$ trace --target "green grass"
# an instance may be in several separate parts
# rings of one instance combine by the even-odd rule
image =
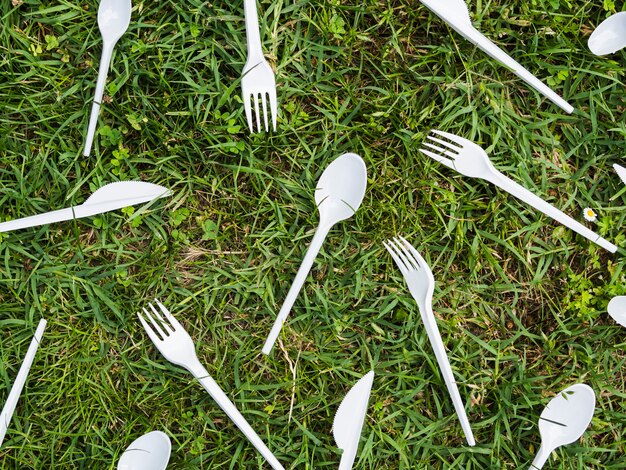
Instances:
[[[595,419],[581,441],[558,451],[549,461],[549,469],[622,469],[626,440],[624,331],[605,314],[609,299],[626,292],[623,251],[626,191],[610,166],[625,155],[624,52],[598,59],[586,49],[588,35],[615,7],[579,0],[471,2],[474,25],[571,102],[578,110],[569,117],[447,27],[418,2],[260,1],[259,8],[265,53],[277,72],[280,112],[278,133],[250,135],[245,124],[239,81],[245,57],[243,2],[135,1],[131,27],[116,48],[92,158],[81,156],[101,48],[94,0],[0,1],[0,221],[81,203],[98,187],[116,180],[139,179],[172,187],[175,195],[151,206],[0,235],[0,404],[4,402],[40,317],[50,323],[0,454],[2,469],[112,469],[129,442],[154,428],[166,431],[173,440],[172,469],[258,469],[269,467],[191,376],[165,360],[150,342],[134,314],[158,296],[192,333],[201,361],[288,469],[336,469],[341,457],[331,435],[333,415],[345,393],[368,369],[376,375],[355,469],[527,469],[540,443],[536,420],[550,397],[570,384],[584,381],[597,392]],[[312,191],[320,174],[333,159],[347,151],[359,153],[368,165],[369,185],[363,205],[354,218],[332,229],[270,359],[260,351],[318,222]],[[484,182],[466,179],[417,152],[431,127],[460,134],[484,146],[499,169],[580,221],[587,205],[601,214],[591,227],[623,248],[613,256]],[[479,445],[467,448],[414,301],[381,242],[399,233],[409,238],[429,262],[437,281],[433,308]]]

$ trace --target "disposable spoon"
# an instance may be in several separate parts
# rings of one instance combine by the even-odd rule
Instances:
[[[575,384],[565,389],[550,401],[542,413],[539,420],[539,427],[542,443],[530,469],[541,469],[544,465],[553,450],[561,446],[569,444],[580,438],[590,423],[594,412],[595,404],[595,395],[592,389],[584,384]]]
[[[117,42],[126,31],[129,25],[131,16],[131,0],[101,0],[98,12],[98,24],[103,40],[103,47],[95,93],[83,155],[89,157],[93,142],[100,108],[109,67],[114,47]]]
[[[367,183],[366,166],[361,157],[352,153],[347,153],[337,158],[325,169],[316,187],[315,199],[320,215],[320,223],[300,268],[262,350],[264,354],[269,355],[284,323],[299,293],[328,232],[338,222],[350,218],[362,203]]]
[[[466,39],[473,43],[489,56],[500,62],[521,78],[528,84],[553,102],[567,113],[572,113],[574,108],[556,93],[481,33],[472,25],[467,5],[464,0],[422,0],[420,1]]]
[[[626,296],[617,296],[612,298],[607,307],[608,312],[611,317],[620,325],[626,327]]]
[[[1,446],[7,431],[10,422],[18,401],[19,397],[24,386],[41,340],[47,323],[45,319],[41,319],[37,328],[34,336],[30,344],[23,362],[4,406],[0,414],[0,446]]]
[[[117,470],[164,470],[169,462],[171,450],[171,442],[168,436],[164,433],[160,431],[153,431],[140,437],[131,443],[122,455],[118,463]]]
[[[602,22],[591,35],[588,41],[588,46],[593,54],[600,56],[611,54],[616,52],[626,46],[626,12],[620,12],[611,16]]]

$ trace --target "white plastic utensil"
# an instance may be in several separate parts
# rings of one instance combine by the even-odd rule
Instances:
[[[619,324],[624,327],[626,327],[626,296],[617,296],[612,298],[607,307],[607,310],[610,316]]]
[[[434,277],[428,264],[414,247],[402,237],[382,243],[391,255],[404,277],[410,292],[418,305],[419,312],[445,383],[452,400],[454,408],[458,417],[467,442],[471,446],[475,446],[475,440],[465,410],[439,330],[432,308],[432,300],[435,283]]]
[[[614,164],[613,167],[617,173],[623,183],[626,184],[626,168],[623,167],[617,164]]]
[[[264,354],[269,355],[287,317],[303,285],[317,255],[330,229],[338,222],[350,218],[360,206],[364,196],[367,183],[367,176],[366,165],[360,156],[352,153],[346,153],[336,159],[326,168],[321,176],[316,188],[315,199],[320,215],[320,223],[294,281],[280,310],[270,333],[262,350]]]
[[[0,224],[0,232],[4,232],[52,223],[81,218],[103,213],[138,204],[144,203],[170,195],[171,191],[159,185],[138,181],[126,181],[110,183],[96,190],[84,203],[80,205],[1,223]]]
[[[284,468],[261,439],[200,362],[195,351],[193,340],[184,328],[162,303],[156,300],[159,311],[150,303],[148,309],[144,308],[142,313],[138,313],[139,319],[148,335],[157,348],[166,359],[172,363],[181,366],[190,372],[252,444],[266,460],[274,470],[284,470]]]
[[[468,7],[464,0],[421,0],[422,3],[443,20],[466,39],[473,43],[491,57],[500,62],[536,90],[552,101],[558,106],[568,113],[572,113],[574,108],[545,84],[538,79],[531,73],[473,27],[469,13]]]
[[[34,336],[27,351],[26,355],[4,406],[0,414],[0,447],[2,444],[10,422],[17,404],[19,397],[24,386],[44,332],[47,322],[45,319],[41,319],[39,323]]]
[[[626,46],[626,12],[620,12],[611,16],[602,22],[593,32],[588,41],[589,48],[594,55],[601,56],[611,54],[616,52]]]
[[[89,156],[90,154],[97,125],[97,122],[107,76],[113,51],[117,42],[126,31],[130,22],[132,5],[130,0],[101,0],[98,11],[98,26],[102,36],[103,42],[103,46],[96,87],[85,144],[83,156]]]
[[[357,382],[346,395],[342,401],[335,415],[333,423],[333,434],[338,447],[343,450],[339,467],[339,470],[349,470],[352,468],[357,452],[363,425],[365,420],[367,408],[374,377],[374,371],[370,371]]]
[[[552,452],[558,447],[572,443],[580,438],[588,426],[593,416],[595,405],[595,395],[592,389],[584,384],[575,384],[565,389],[550,401],[542,413],[539,420],[539,426],[542,442],[539,450],[529,470],[542,468]]]
[[[257,10],[256,0],[244,0],[244,8],[247,45],[247,59],[242,72],[241,83],[245,114],[251,133],[255,132],[254,122],[256,121],[256,132],[261,132],[263,128],[269,132],[268,113],[271,118],[272,130],[276,130],[277,115],[278,109],[275,75],[273,70],[263,54]],[[262,113],[264,126],[260,122]],[[255,119],[253,120],[253,108]]]
[[[491,183],[564,225],[605,249],[614,254],[617,250],[616,246],[534,194],[509,178],[505,176],[494,167],[485,151],[478,145],[468,140],[449,133],[436,130],[432,130],[432,134],[427,137],[429,141],[422,144],[430,150],[420,148],[421,152],[448,167],[457,171],[465,176],[483,179]]]
[[[160,431],[153,431],[140,437],[132,442],[124,452],[118,462],[117,470],[165,470],[169,461],[171,452],[171,442],[168,436],[164,433]]]

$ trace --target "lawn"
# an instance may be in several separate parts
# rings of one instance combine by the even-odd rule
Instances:
[[[473,24],[577,108],[568,116],[444,24],[418,1],[260,1],[263,52],[276,71],[279,107],[277,132],[249,134],[240,97],[240,76],[247,55],[242,2],[135,0],[130,28],[116,47],[92,156],[81,156],[102,45],[96,22],[97,0],[3,0],[0,4],[0,221],[80,204],[97,188],[112,181],[141,179],[171,188],[174,195],[150,205],[0,235],[0,405],[4,403],[40,317],[49,324],[0,454],[2,469],[113,469],[128,443],[150,430],[164,430],[172,439],[171,469],[255,469],[270,468],[191,375],[164,359],[142,329],[136,314],[157,296],[192,334],[200,360],[279,459],[289,469],[337,469],[341,457],[331,434],[334,413],[349,388],[370,369],[376,373],[355,469],[527,469],[540,445],[537,420],[546,403],[561,389],[583,381],[596,391],[597,409],[584,438],[552,455],[545,469],[623,469],[626,438],[625,332],[605,312],[610,298],[626,293],[624,265],[626,190],[611,166],[626,154],[625,53],[595,58],[587,47],[588,36],[603,19],[620,8],[611,1],[551,0],[470,2]],[[315,184],[327,164],[347,151],[360,154],[368,166],[368,189],[357,215],[331,230],[270,358],[260,352],[319,221],[314,199]],[[622,248],[614,256],[484,181],[467,179],[418,152],[431,128],[452,132],[482,145],[498,169]],[[477,442],[476,448],[467,447],[415,303],[382,242],[399,233],[413,243],[429,263],[436,281],[433,307]],[[585,206],[599,213],[595,224],[583,220]]]

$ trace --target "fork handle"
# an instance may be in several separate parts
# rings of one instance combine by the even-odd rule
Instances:
[[[416,299],[423,322],[440,370],[447,388],[452,400],[455,411],[459,420],[467,442],[471,446],[475,446],[476,443],[473,434],[453,373],[437,323],[431,306],[427,303],[422,302]]]
[[[244,9],[248,56],[244,71],[247,71],[249,67],[252,67],[256,65],[264,59],[260,34],[260,30],[256,0],[244,0]]]
[[[285,470],[284,468],[241,414],[204,367],[198,362],[188,367],[188,369],[220,407],[268,462],[274,470]]]
[[[493,174],[489,175],[486,179],[495,185],[550,217],[578,233],[593,242],[612,253],[617,252],[617,247],[591,230],[553,206],[525,188],[496,170]]]

